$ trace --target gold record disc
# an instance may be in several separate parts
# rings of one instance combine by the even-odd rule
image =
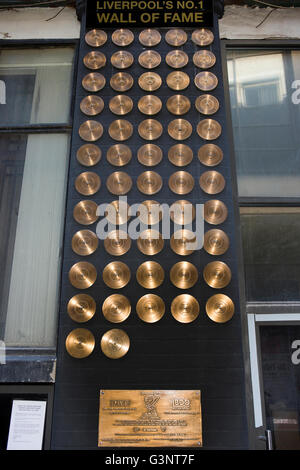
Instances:
[[[126,145],[124,144],[115,144],[108,149],[106,156],[107,160],[110,164],[115,166],[120,167],[127,165],[130,161],[132,157],[132,152],[130,148]]]
[[[189,85],[190,83],[190,79],[188,75],[184,72],[180,71],[175,71],[168,74],[166,81],[169,88],[173,90],[180,91],[186,89]]]
[[[96,269],[94,265],[88,262],[82,262],[77,263],[72,266],[69,272],[69,279],[71,284],[75,287],[79,289],[86,289],[92,286],[95,282],[97,278],[97,273]]]
[[[93,352],[95,345],[95,340],[94,336],[88,329],[82,328],[78,328],[70,332],[66,339],[65,344],[66,349],[70,356],[77,359],[85,358],[89,356]]]
[[[195,76],[194,81],[196,87],[202,91],[211,91],[215,89],[217,87],[218,83],[218,79],[216,75],[211,72],[205,71],[201,72],[200,72]]]
[[[204,203],[204,220],[208,223],[213,225],[217,225],[222,223],[226,220],[228,215],[228,211],[226,206],[222,201],[216,200],[209,200]]]
[[[85,144],[81,146],[78,150],[76,154],[77,159],[80,164],[87,167],[95,166],[101,159],[102,153],[99,147],[94,144],[88,143],[90,144]]]
[[[138,176],[137,181],[137,186],[138,190],[144,194],[148,195],[152,195],[158,193],[161,189],[163,185],[162,177],[156,172],[152,171],[146,171],[144,172]]]
[[[101,74],[97,72],[93,72],[88,74],[84,77],[82,81],[82,85],[84,89],[90,92],[95,92],[99,91],[105,87],[106,81],[105,77]]]
[[[103,280],[106,285],[111,288],[116,289],[120,289],[126,286],[130,280],[131,276],[130,270],[126,264],[122,262],[118,261],[114,261],[105,266],[103,273]]]
[[[165,275],[164,276],[164,271],[162,267],[159,263],[152,261],[146,261],[137,268],[136,274],[136,278],[138,283],[143,287],[149,289],[153,289],[159,287],[163,283]]]
[[[99,190],[101,186],[101,180],[99,176],[95,173],[93,172],[85,172],[83,173],[82,173],[76,178],[75,183],[75,187],[78,193],[85,196],[88,196],[96,194]]]
[[[117,200],[112,202],[106,206],[105,215],[106,219],[113,225],[122,225],[127,222],[130,218],[129,211],[129,206],[125,201],[119,200]]]
[[[166,56],[166,62],[170,67],[175,68],[181,68],[187,65],[189,60],[188,56],[184,51],[180,50],[171,50]]]
[[[167,32],[165,36],[165,39],[168,44],[176,47],[181,46],[187,42],[187,38],[188,38],[187,34],[184,30],[175,28],[177,29],[172,29]]]
[[[144,145],[138,149],[137,157],[139,162],[144,165],[147,166],[154,166],[160,163],[163,157],[163,153],[161,149],[161,148],[154,144],[146,144]]]
[[[87,32],[85,36],[85,40],[88,45],[92,47],[99,47],[105,44],[107,40],[107,35],[105,31],[97,29],[90,30],[92,31]]]
[[[115,31],[112,34],[111,38],[113,43],[118,46],[127,46],[131,44],[134,40],[134,34],[128,29],[119,29]]]
[[[92,70],[97,70],[104,67],[106,64],[106,57],[102,52],[98,51],[91,51],[84,56],[83,61],[84,65],[88,68]]]
[[[128,139],[132,136],[133,132],[133,127],[132,125],[129,121],[121,119],[120,120],[116,120],[112,122],[109,126],[108,132],[111,138],[118,141],[124,141]]]
[[[158,30],[150,28],[142,31],[139,35],[139,40],[141,44],[147,47],[150,47],[155,46],[159,44],[161,40],[161,35]]]
[[[82,99],[80,106],[81,111],[86,115],[91,116],[97,115],[97,114],[101,113],[104,107],[104,103],[101,97],[99,97],[95,95],[91,95]]]
[[[158,231],[150,229],[147,229],[142,232],[139,237],[137,241],[137,246],[140,252],[141,252],[146,255],[151,255],[149,256],[155,255],[162,251],[162,250],[164,246],[164,241],[161,234]]]
[[[127,91],[131,89],[134,83],[133,77],[128,73],[126,72],[118,72],[112,76],[110,80],[110,87],[116,91],[121,92]]]
[[[194,286],[198,279],[198,271],[195,266],[191,263],[186,261],[181,261],[172,266],[170,273],[170,279],[173,285],[178,288],[183,289],[188,289]]]
[[[192,40],[196,45],[201,46],[205,46],[209,45],[214,41],[214,37],[213,32],[205,28],[201,28],[203,29],[198,29],[192,32]]]
[[[206,305],[206,312],[209,318],[213,321],[217,323],[224,323],[228,321],[233,317],[235,309],[233,301],[227,296],[223,294],[215,294],[207,300]]]
[[[170,240],[170,245],[172,250],[177,254],[182,256],[186,256],[194,252],[194,248],[196,244],[196,238],[195,234],[191,231],[186,229],[183,229],[176,231],[172,236]]]
[[[111,112],[117,115],[125,115],[129,113],[133,108],[133,103],[132,99],[128,96],[124,95],[117,95],[110,99],[109,104],[109,108]]]
[[[127,334],[123,330],[115,329],[111,329],[104,334],[101,339],[101,350],[108,358],[113,359],[118,359],[126,355],[130,347],[130,340]]]
[[[230,244],[229,238],[225,232],[221,230],[217,229],[211,229],[204,234],[204,244],[203,246],[206,252],[212,255],[221,255],[225,253],[228,249]]]
[[[181,115],[185,114],[190,110],[191,104],[189,98],[183,95],[174,95],[168,98],[166,105],[169,112],[175,115]]]
[[[73,235],[72,242],[72,248],[75,253],[82,256],[86,256],[90,255],[96,251],[98,247],[99,243],[98,237],[93,231],[87,230],[80,230]]]
[[[187,225],[191,223],[194,219],[196,214],[196,211],[194,205],[188,201],[184,200],[179,200],[175,202],[170,206],[170,217],[173,222],[178,225]]]
[[[141,75],[138,79],[138,83],[141,89],[145,90],[146,91],[154,91],[158,89],[159,89],[162,84],[162,80],[160,76],[156,73],[151,71],[152,72],[146,72]]]
[[[154,225],[160,222],[162,218],[162,214],[163,215],[161,206],[159,202],[151,200],[147,200],[143,202],[142,202],[138,208],[137,213],[137,215],[140,221],[145,225]]]
[[[204,94],[197,97],[195,101],[195,106],[197,110],[201,113],[205,115],[211,115],[216,113],[219,109],[219,102],[217,98],[212,95],[208,94]]]
[[[109,321],[113,323],[120,323],[126,320],[129,316],[131,312],[131,306],[130,302],[126,296],[118,294],[113,294],[106,298],[102,305],[102,312],[105,318]]]
[[[79,136],[84,140],[89,142],[93,142],[98,140],[103,134],[103,128],[102,124],[96,121],[92,120],[88,120],[81,124],[79,128]]]
[[[206,171],[200,176],[199,183],[200,187],[205,193],[210,194],[217,194],[221,192],[222,192],[225,187],[225,180],[222,174],[216,171]]]
[[[134,58],[132,54],[130,52],[121,50],[116,52],[112,54],[111,59],[111,64],[116,68],[121,69],[125,69],[130,67],[134,62]]]
[[[171,163],[176,166],[181,167],[185,166],[191,163],[191,162],[193,158],[193,153],[192,149],[188,146],[184,144],[176,144],[169,149],[168,154],[168,158]]]
[[[138,104],[138,108],[141,113],[148,115],[152,115],[156,114],[160,111],[162,107],[162,103],[159,97],[158,97],[154,95],[144,95],[143,97],[139,99]]]
[[[195,52],[193,56],[193,61],[194,65],[200,68],[205,69],[210,68],[215,65],[216,61],[216,57],[215,57],[214,53],[208,50],[200,50],[196,52]]]
[[[210,287],[219,289],[226,287],[230,283],[231,279],[231,271],[227,264],[223,262],[219,261],[215,261],[208,263],[205,267],[203,271],[203,277],[205,281]]]
[[[127,233],[125,231],[119,230],[112,230],[107,236],[104,241],[104,247],[106,251],[110,254],[114,256],[121,256],[129,251],[129,250],[131,246],[131,240]]]
[[[178,322],[183,323],[190,323],[195,320],[198,316],[200,311],[200,307],[198,302],[195,297],[189,294],[181,294],[173,299],[171,306],[171,314]]]
[[[152,69],[155,68],[160,65],[161,61],[161,57],[159,53],[153,50],[146,50],[139,55],[138,60],[139,64],[143,67],[148,69]]]
[[[96,303],[94,299],[90,296],[82,293],[83,294],[78,294],[71,298],[68,303],[67,310],[69,315],[72,320],[79,323],[83,323],[89,321],[94,315],[96,311]]]
[[[138,300],[136,307],[136,311],[140,319],[147,323],[154,323],[160,320],[164,316],[165,310],[165,306],[164,302],[161,297],[154,294],[146,294]]]
[[[168,182],[170,190],[176,194],[183,195],[190,193],[193,190],[194,186],[194,180],[193,176],[189,173],[185,171],[177,171],[171,175]]]
[[[223,159],[223,152],[220,147],[214,144],[206,144],[202,146],[201,146],[198,151],[198,157],[200,162],[204,165],[211,167],[218,165]]]
[[[168,128],[168,133],[173,139],[178,140],[184,140],[190,137],[193,129],[191,123],[184,119],[180,118],[174,120],[169,123]]]
[[[154,119],[146,119],[139,124],[138,128],[138,132],[141,138],[145,139],[146,140],[153,140],[157,139],[162,135],[163,129],[163,128],[160,122]]]
[[[222,128],[220,124],[215,120],[211,119],[205,119],[201,121],[200,121],[197,126],[197,132],[200,137],[206,140],[214,140],[218,138],[221,134],[222,132]]]
[[[109,175],[109,176],[106,181],[106,185],[109,192],[115,195],[124,195],[128,193],[131,189],[132,187],[132,180],[130,176],[126,173],[121,171],[116,171]]]
[[[98,204],[93,201],[89,200],[84,200],[86,201],[81,201],[74,207],[73,214],[75,221],[82,225],[90,225],[96,222],[98,218],[97,213]]]

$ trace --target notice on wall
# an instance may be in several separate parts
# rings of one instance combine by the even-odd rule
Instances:
[[[42,450],[46,408],[46,401],[13,400],[13,402],[8,439],[7,450]]]

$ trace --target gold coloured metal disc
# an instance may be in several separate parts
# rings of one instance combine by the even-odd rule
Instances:
[[[189,86],[190,82],[190,80],[189,76],[185,72],[179,71],[175,71],[168,74],[166,81],[169,88],[173,90],[180,91],[185,89]]]
[[[180,50],[171,50],[166,56],[166,62],[170,67],[175,68],[181,68],[187,65],[189,60],[188,56],[184,51]]]
[[[105,318],[109,321],[113,323],[120,323],[126,320],[129,316],[131,312],[131,306],[130,302],[126,296],[118,294],[113,294],[106,298],[102,305],[102,312]]]
[[[197,126],[197,132],[200,137],[206,140],[214,140],[218,138],[221,134],[222,132],[222,128],[220,124],[215,120],[211,119],[205,119],[201,121],[200,121]]]
[[[106,181],[106,185],[109,192],[115,195],[124,195],[128,193],[131,189],[132,187],[132,180],[130,176],[125,172],[120,171],[116,171],[109,175],[109,176]]]
[[[210,115],[214,114],[218,111],[219,107],[219,102],[217,98],[212,95],[208,94],[204,94],[197,97],[195,101],[195,106],[197,110],[201,113],[205,115]]]
[[[194,205],[188,201],[184,200],[179,200],[175,202],[170,206],[170,217],[173,222],[178,225],[185,225],[189,224],[194,220],[196,213],[196,211]]]
[[[146,119],[139,124],[138,129],[139,136],[146,140],[153,140],[157,139],[162,135],[163,129],[163,128],[160,122],[154,119]]]
[[[138,149],[137,157],[139,162],[144,165],[147,166],[154,166],[160,163],[163,157],[163,153],[160,147],[154,144],[146,144],[144,145]]]
[[[159,202],[152,200],[147,200],[143,202],[142,202],[138,208],[137,213],[137,215],[140,221],[145,225],[154,225],[158,223],[159,223],[162,218],[162,214],[163,215],[161,206]]]
[[[115,31],[112,34],[111,38],[113,43],[118,46],[127,46],[131,44],[134,40],[134,34],[128,29],[119,29]]]
[[[162,84],[162,80],[160,76],[156,73],[151,71],[152,72],[146,72],[141,75],[138,79],[138,83],[141,89],[145,90],[146,91],[154,91],[158,89],[159,89]]]
[[[88,357],[93,351],[95,346],[95,339],[93,334],[88,329],[82,328],[78,328],[70,332],[66,339],[65,344],[66,349],[69,354],[74,358],[79,359]]]
[[[235,309],[233,301],[227,296],[223,294],[215,294],[207,300],[206,305],[206,312],[209,318],[213,321],[217,323],[224,323],[228,321],[233,317]]]
[[[169,123],[168,128],[168,133],[173,139],[178,140],[184,140],[191,136],[193,128],[190,122],[184,119],[180,118],[174,120]]]
[[[178,322],[183,323],[190,323],[195,320],[198,316],[200,311],[200,307],[198,302],[195,297],[189,294],[181,294],[173,299],[171,306],[171,314]]]
[[[168,158],[171,163],[176,166],[181,167],[185,166],[189,164],[190,164],[193,159],[193,153],[192,149],[188,146],[184,144],[177,144],[169,148],[168,154]]]
[[[127,91],[131,89],[134,83],[133,77],[128,73],[126,72],[118,72],[112,76],[110,80],[110,87],[116,91],[121,92]]]
[[[196,87],[202,91],[211,91],[215,89],[217,87],[218,83],[218,79],[216,75],[211,72],[205,71],[201,72],[200,72],[195,76],[194,81]]]
[[[150,47],[155,46],[159,44],[161,40],[161,35],[158,30],[150,28],[142,31],[139,35],[139,40],[141,44],[147,47]]]
[[[142,232],[139,237],[137,241],[137,246],[138,248],[143,254],[152,256],[157,254],[162,251],[162,250],[164,246],[164,241],[161,234],[158,231],[150,229],[147,229]]]
[[[129,113],[133,108],[133,103],[132,99],[128,96],[124,95],[117,95],[110,99],[109,104],[109,108],[111,112],[117,115],[125,115]]]
[[[183,195],[190,193],[193,189],[194,185],[194,180],[193,176],[189,173],[185,171],[177,171],[170,176],[170,177],[168,182],[170,190],[176,194]]]
[[[221,192],[222,192],[225,187],[225,180],[222,174],[216,171],[206,171],[200,176],[199,183],[201,189],[208,194],[217,194]]]
[[[186,256],[194,252],[194,248],[196,243],[196,238],[195,234],[191,231],[186,229],[183,229],[176,231],[172,236],[170,240],[170,245],[172,250],[177,254],[182,256]]]
[[[110,164],[116,166],[120,167],[124,166],[129,163],[132,157],[132,152],[130,148],[126,145],[124,144],[115,144],[108,149],[106,156],[107,159]]]
[[[132,65],[134,61],[134,57],[133,56],[130,52],[121,50],[122,51],[117,51],[111,55],[111,64],[116,68],[120,69],[124,69],[128,68]]]
[[[90,92],[95,92],[99,91],[105,87],[106,81],[105,77],[101,74],[97,72],[93,72],[88,74],[84,77],[82,81],[82,85],[84,89]]]
[[[129,250],[131,246],[131,240],[129,236],[125,231],[119,230],[114,230],[109,233],[104,241],[104,247],[106,251],[110,254],[114,256],[121,256],[129,251]]]
[[[120,289],[126,286],[130,280],[131,276],[130,270],[126,264],[122,262],[118,261],[114,261],[105,266],[103,273],[103,280],[106,285],[111,288],[116,289]]]
[[[92,47],[99,47],[105,44],[107,40],[107,35],[105,31],[97,29],[90,30],[92,31],[87,32],[85,36],[85,40],[88,45]]]
[[[213,225],[217,225],[222,223],[226,220],[228,215],[228,211],[226,206],[222,201],[218,200],[209,200],[204,203],[204,220],[208,223]]]
[[[165,312],[165,304],[161,297],[154,294],[146,294],[138,300],[136,307],[136,311],[140,319],[147,323],[154,323],[160,320],[163,316]]]
[[[101,339],[101,350],[108,358],[113,359],[118,359],[126,355],[130,347],[130,341],[129,337],[125,331],[118,329],[111,329],[104,334]]]
[[[80,104],[80,108],[83,113],[89,116],[93,116],[98,114],[101,113],[104,107],[104,103],[102,98],[95,95],[90,95],[84,98],[83,98]]]
[[[188,289],[194,286],[198,279],[198,272],[196,268],[192,263],[185,261],[181,261],[172,266],[170,273],[170,279],[173,285],[174,285],[178,288],[183,289]]]
[[[138,60],[139,64],[143,67],[148,69],[152,69],[155,68],[160,65],[161,61],[161,57],[159,53],[153,50],[146,50],[139,55]]]
[[[189,98],[183,95],[177,94],[179,95],[174,95],[168,98],[166,105],[169,112],[175,115],[181,115],[185,114],[190,110],[191,104]]]
[[[164,280],[165,274],[164,276],[164,271],[162,267],[159,263],[152,261],[146,261],[137,268],[136,274],[136,278],[138,283],[143,287],[148,289],[152,289],[156,288],[162,284]]]
[[[82,173],[76,178],[75,183],[75,187],[78,193],[82,195],[88,196],[96,194],[99,190],[101,186],[101,180],[99,176],[95,173],[93,172],[85,172],[83,173]]]
[[[106,206],[105,215],[106,218],[111,224],[116,225],[121,225],[125,223],[130,219],[129,212],[129,206],[125,201],[119,200],[117,200],[110,203]]]
[[[88,143],[90,144],[85,144],[81,146],[78,150],[76,155],[77,157],[78,162],[82,165],[88,167],[95,166],[101,159],[102,153],[99,147],[94,144]]]
[[[98,205],[94,201],[88,200],[83,200],[85,201],[81,201],[74,207],[73,214],[75,221],[82,225],[90,225],[94,223],[98,220],[97,211]]]
[[[213,32],[205,28],[194,30],[191,37],[193,42],[197,45],[201,46],[205,46],[209,45],[214,41],[214,37]]]
[[[211,229],[204,234],[204,244],[203,246],[206,252],[212,255],[221,255],[225,253],[228,249],[230,244],[229,238],[225,232],[219,229]]]
[[[223,159],[223,152],[220,147],[214,144],[206,144],[202,146],[201,146],[198,151],[198,157],[200,162],[204,165],[211,167],[218,165]]]
[[[97,273],[96,269],[94,265],[88,262],[82,262],[77,263],[72,266],[69,272],[69,279],[71,284],[75,287],[79,289],[86,289],[92,286],[95,282],[97,278]]]
[[[160,111],[162,107],[162,103],[159,97],[158,97],[154,95],[144,95],[143,97],[139,99],[138,104],[138,108],[141,113],[148,115],[152,115],[156,114]]]
[[[90,255],[96,251],[98,247],[99,243],[98,237],[93,231],[89,230],[80,230],[73,235],[72,242],[72,248],[75,253],[82,256],[86,256]]]
[[[132,125],[129,121],[121,119],[120,120],[116,120],[112,122],[109,126],[108,132],[111,138],[118,141],[124,141],[128,139],[132,136],[133,132],[133,127]]]
[[[81,138],[82,139],[89,142],[93,142],[98,140],[103,134],[103,128],[102,124],[96,121],[92,120],[88,120],[81,124],[78,131]]]
[[[196,52],[195,52],[193,56],[193,61],[194,65],[200,68],[205,69],[209,68],[215,65],[216,61],[216,57],[215,57],[214,53],[208,50],[200,50]]]
[[[105,66],[106,64],[106,57],[102,52],[98,51],[90,51],[84,56],[83,61],[84,65],[88,68],[92,70],[97,70]]]
[[[162,177],[157,172],[151,171],[146,171],[144,172],[138,176],[137,181],[137,186],[138,190],[144,194],[148,195],[152,195],[158,193],[161,189],[163,185]]]
[[[76,295],[70,299],[67,306],[67,310],[69,315],[72,320],[79,323],[83,323],[89,321],[94,315],[96,311],[96,303],[94,299],[90,296],[86,294],[81,293]]]
[[[165,39],[168,44],[176,47],[181,46],[187,42],[187,38],[188,38],[187,34],[184,30],[175,28],[168,31],[165,36]]]
[[[224,288],[230,283],[231,279],[231,271],[227,264],[223,262],[219,261],[215,261],[208,263],[205,267],[203,271],[203,276],[205,281],[210,287],[215,288]]]

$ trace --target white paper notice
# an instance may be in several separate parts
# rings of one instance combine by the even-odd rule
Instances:
[[[46,401],[38,401],[14,400],[13,403],[11,416],[9,433],[7,446],[7,450],[41,450],[43,441],[44,428],[46,408]]]

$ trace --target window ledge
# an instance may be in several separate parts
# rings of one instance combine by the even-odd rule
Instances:
[[[0,364],[0,383],[55,383],[56,367],[56,351],[52,349],[36,348],[38,349],[22,348],[7,348],[6,353],[5,364]]]

